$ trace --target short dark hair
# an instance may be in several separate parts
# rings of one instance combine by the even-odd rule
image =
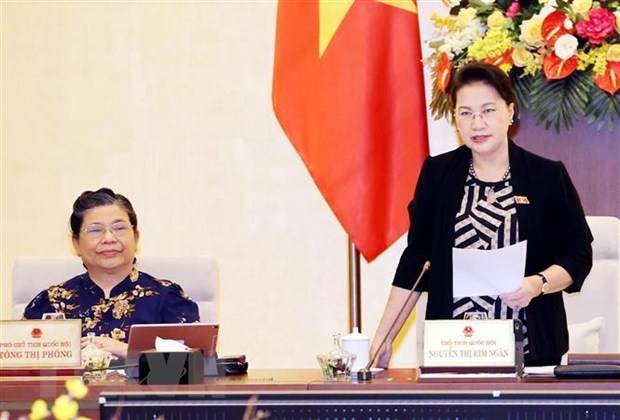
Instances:
[[[460,89],[472,83],[481,82],[486,84],[495,89],[507,104],[513,103],[515,107],[515,115],[518,115],[518,106],[516,93],[509,76],[497,66],[482,62],[472,62],[465,65],[457,70],[453,76],[448,90],[452,108],[453,110],[456,105],[456,95]]]
[[[112,190],[108,188],[101,188],[96,191],[85,191],[74,201],[72,213],[70,217],[70,225],[72,236],[78,238],[86,212],[96,207],[111,205],[117,205],[121,208],[128,214],[129,220],[134,230],[137,229],[138,222],[136,214],[130,201],[125,196],[116,193]]]

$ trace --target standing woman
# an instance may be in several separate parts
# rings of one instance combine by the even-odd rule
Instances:
[[[464,65],[455,75],[450,85],[450,96],[457,128],[464,145],[455,150],[426,160],[422,168],[413,200],[408,207],[410,222],[407,246],[401,257],[386,306],[371,347],[371,355],[379,350],[377,366],[387,367],[391,354],[391,344],[422,292],[429,292],[426,319],[462,319],[467,312],[484,312],[489,319],[519,319],[523,322],[525,338],[524,349],[526,366],[557,365],[568,348],[568,334],[566,317],[561,291],[578,292],[592,266],[592,239],[578,195],[563,164],[540,157],[521,148],[508,138],[509,127],[513,124],[517,111],[516,95],[508,76],[497,67],[482,62]],[[525,276],[520,287],[509,294],[454,299],[452,277],[452,248],[496,249],[526,241],[527,245]],[[407,299],[415,279],[428,259],[432,264],[430,270],[421,282],[400,319],[395,319]],[[382,348],[378,348],[394,321],[395,327]]]
[[[138,324],[198,322],[199,318],[198,306],[185,293],[180,286],[170,281],[157,279],[148,274],[138,271],[134,265],[139,237],[137,216],[129,200],[125,197],[107,188],[102,188],[96,191],[84,191],[74,203],[70,221],[73,245],[77,254],[82,260],[87,272],[40,292],[25,308],[24,319],[40,319],[45,312],[62,312],[66,318],[78,318],[82,320],[82,346],[88,342],[85,337],[88,332],[95,332],[95,344],[118,357],[126,358],[128,334],[131,325]]]

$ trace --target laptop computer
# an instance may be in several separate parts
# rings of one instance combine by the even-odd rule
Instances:
[[[138,364],[138,360],[142,351],[155,349],[155,341],[157,337],[164,339],[179,341],[181,343],[190,348],[202,350],[205,361],[204,366],[204,371],[205,375],[217,375],[216,362],[216,350],[217,338],[219,330],[219,324],[215,323],[182,323],[178,324],[136,324],[131,326],[129,333],[127,357],[126,363],[128,366],[125,371],[129,376],[138,377],[138,368],[129,366]]]

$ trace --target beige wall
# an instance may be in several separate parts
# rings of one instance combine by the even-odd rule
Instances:
[[[252,367],[316,367],[315,353],[329,348],[333,331],[347,333],[346,279],[347,273],[346,237],[274,118],[271,102],[271,85],[276,3],[272,1],[156,2],[24,2],[2,3],[1,259],[0,264],[1,317],[9,317],[12,260],[17,256],[61,256],[71,254],[67,224],[71,204],[81,191],[106,185],[130,197],[138,213],[141,232],[140,253],[147,255],[212,255],[221,263],[219,353],[246,353]],[[372,335],[382,310],[396,264],[404,245],[403,238],[374,263],[362,266],[364,333]],[[456,144],[450,129],[442,122],[432,127],[432,153],[451,149]],[[412,336],[407,339],[394,358],[395,365],[413,365]],[[421,3],[424,28],[428,27],[428,10],[439,7],[437,1]]]

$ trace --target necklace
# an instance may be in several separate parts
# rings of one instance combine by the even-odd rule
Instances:
[[[472,176],[477,179],[479,179],[475,171],[473,163],[473,159],[470,159],[469,171]],[[506,171],[500,180],[496,181],[499,182],[504,181],[508,176],[510,173],[510,167],[509,165]]]

